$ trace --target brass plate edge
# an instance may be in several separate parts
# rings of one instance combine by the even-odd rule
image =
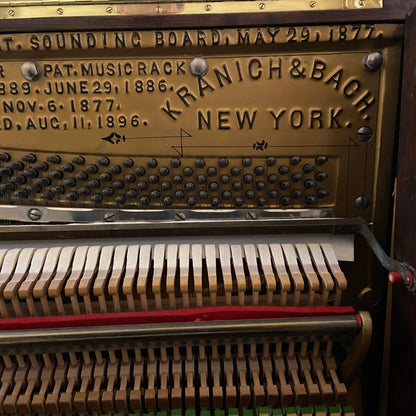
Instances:
[[[299,0],[285,1],[269,0],[267,1],[250,1],[200,2],[178,3],[173,2],[165,3],[150,2],[136,3],[101,2],[87,1],[83,2],[67,1],[45,2],[41,1],[18,1],[14,2],[6,1],[0,2],[0,19],[14,19],[60,17],[118,16],[144,15],[148,16],[167,15],[203,15],[259,13],[300,11],[339,10],[350,10],[379,9],[383,8],[383,0]]]

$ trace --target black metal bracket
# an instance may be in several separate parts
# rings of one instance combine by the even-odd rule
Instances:
[[[389,257],[366,224],[359,224],[356,229],[358,234],[363,236],[369,245],[382,266],[389,271],[389,281],[393,283],[401,281],[406,286],[408,290],[414,293],[416,292],[416,277],[414,268],[406,263]]]

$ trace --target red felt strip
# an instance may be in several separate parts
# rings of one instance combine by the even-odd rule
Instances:
[[[226,306],[224,307],[211,307],[190,309],[142,312],[96,314],[61,316],[55,316],[20,318],[12,318],[0,319],[0,331],[56,328],[81,327],[123,325],[129,325],[204,321],[262,319],[299,317],[309,317],[350,315],[356,313],[352,307],[288,307],[266,306]]]

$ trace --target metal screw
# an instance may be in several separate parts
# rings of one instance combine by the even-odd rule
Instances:
[[[207,73],[208,69],[208,64],[207,62],[204,58],[200,57],[196,57],[191,60],[191,61],[189,65],[189,69],[191,74],[196,77],[202,77]]]
[[[111,7],[107,7],[106,10],[107,13],[110,14],[113,12],[113,8]]]
[[[161,13],[162,11],[162,7],[161,6],[157,6],[155,12],[157,13]]]
[[[42,215],[41,211],[37,208],[30,208],[27,214],[30,220],[35,221],[39,220],[42,216]]]
[[[373,134],[372,130],[371,128],[367,126],[362,126],[364,127],[359,128],[357,132],[357,138],[362,142],[368,142],[371,138]]]
[[[35,81],[40,78],[41,74],[41,69],[39,65],[35,62],[33,61],[26,61],[26,62],[22,64],[21,68],[20,68],[22,76],[26,79],[30,81]]]
[[[250,211],[249,213],[248,211],[246,218],[249,219],[255,220],[257,219],[257,215],[254,211]]]
[[[359,0],[359,4],[362,8],[365,4],[365,0]]]
[[[15,11],[13,9],[9,9],[11,10],[8,10],[8,15],[12,17],[15,16]]]
[[[407,288],[412,291],[414,292],[415,290],[414,283],[415,283],[414,279],[414,275],[413,272],[411,273],[405,273],[404,276],[404,282]]]
[[[57,11],[58,14],[61,15],[64,13],[63,9],[62,8],[58,8]]]
[[[266,6],[265,3],[260,3],[259,5],[259,9],[262,10],[264,10]]]
[[[329,217],[329,212],[326,210],[322,210],[320,213],[320,218],[325,218]]]
[[[362,196],[357,197],[355,201],[355,207],[358,209],[363,210],[368,208],[369,206],[369,198],[364,195],[360,195]]]
[[[208,5],[205,6],[205,10],[208,12],[211,11],[212,7],[212,6],[208,4]]]
[[[175,214],[175,220],[178,221],[182,221],[186,220],[186,214],[182,212],[179,212]]]
[[[108,212],[104,214],[104,221],[109,222],[113,222],[115,220],[115,216],[114,212]]]
[[[311,8],[315,8],[317,4],[317,2],[315,1],[311,1],[309,4],[309,5]]]
[[[369,72],[373,72],[377,71],[381,67],[383,60],[383,59],[382,55],[378,52],[369,52],[363,57],[362,62],[363,68]]]

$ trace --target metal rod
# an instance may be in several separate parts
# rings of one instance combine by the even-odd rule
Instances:
[[[143,224],[154,224],[158,225],[172,222],[176,224],[183,222],[205,222],[239,220],[258,220],[269,221],[308,218],[334,218],[334,209],[289,209],[285,210],[279,209],[197,209],[193,210],[161,209],[150,209],[146,210],[140,209],[71,208],[15,205],[1,205],[0,210],[0,221],[7,221],[24,222],[33,224],[48,223],[89,223],[102,222],[106,223],[123,222],[133,222]]]
[[[358,227],[359,234],[363,236],[366,240],[370,247],[382,266],[389,271],[390,274],[394,273],[400,276],[405,286],[411,291],[416,292],[416,277],[413,268],[406,263],[389,257],[377,240],[374,235],[370,230],[365,224],[360,224]]]
[[[381,264],[384,268],[390,271],[398,271],[399,266],[401,263],[393,259],[386,254],[382,247],[368,227],[364,224],[360,224],[360,233],[366,240],[372,249],[375,255]]]
[[[13,240],[19,239],[68,238],[75,235],[77,238],[85,235],[90,238],[91,225],[96,233],[101,235],[109,234],[114,237],[114,233],[132,235],[138,232],[165,233],[188,232],[198,230],[198,234],[211,233],[225,230],[254,228],[258,231],[263,230],[268,232],[272,229],[277,233],[290,231],[305,232],[309,231],[334,233],[334,229],[345,231],[354,229],[362,223],[362,219],[352,218],[334,218],[330,216],[326,218],[301,216],[289,211],[283,215],[274,215],[269,211],[265,212],[260,210],[245,210],[246,212],[227,214],[229,213],[218,213],[212,217],[205,213],[194,211],[179,211],[187,214],[184,220],[175,220],[175,211],[168,213],[166,218],[131,221],[97,222],[90,223],[44,224],[39,223],[23,224],[14,224],[0,225],[0,235],[4,238],[11,236]],[[247,216],[248,211],[255,213],[255,219]]]
[[[106,326],[16,331],[0,331],[0,353],[23,353],[40,351],[78,349],[85,345],[92,346],[105,345],[110,342],[114,345],[132,346],[138,344],[161,343],[170,338],[176,342],[187,341],[199,343],[213,338],[217,340],[239,338],[274,338],[288,336],[294,337],[317,336],[356,332],[359,326],[354,315],[269,319],[261,320],[246,320],[179,323],[114,326]]]

